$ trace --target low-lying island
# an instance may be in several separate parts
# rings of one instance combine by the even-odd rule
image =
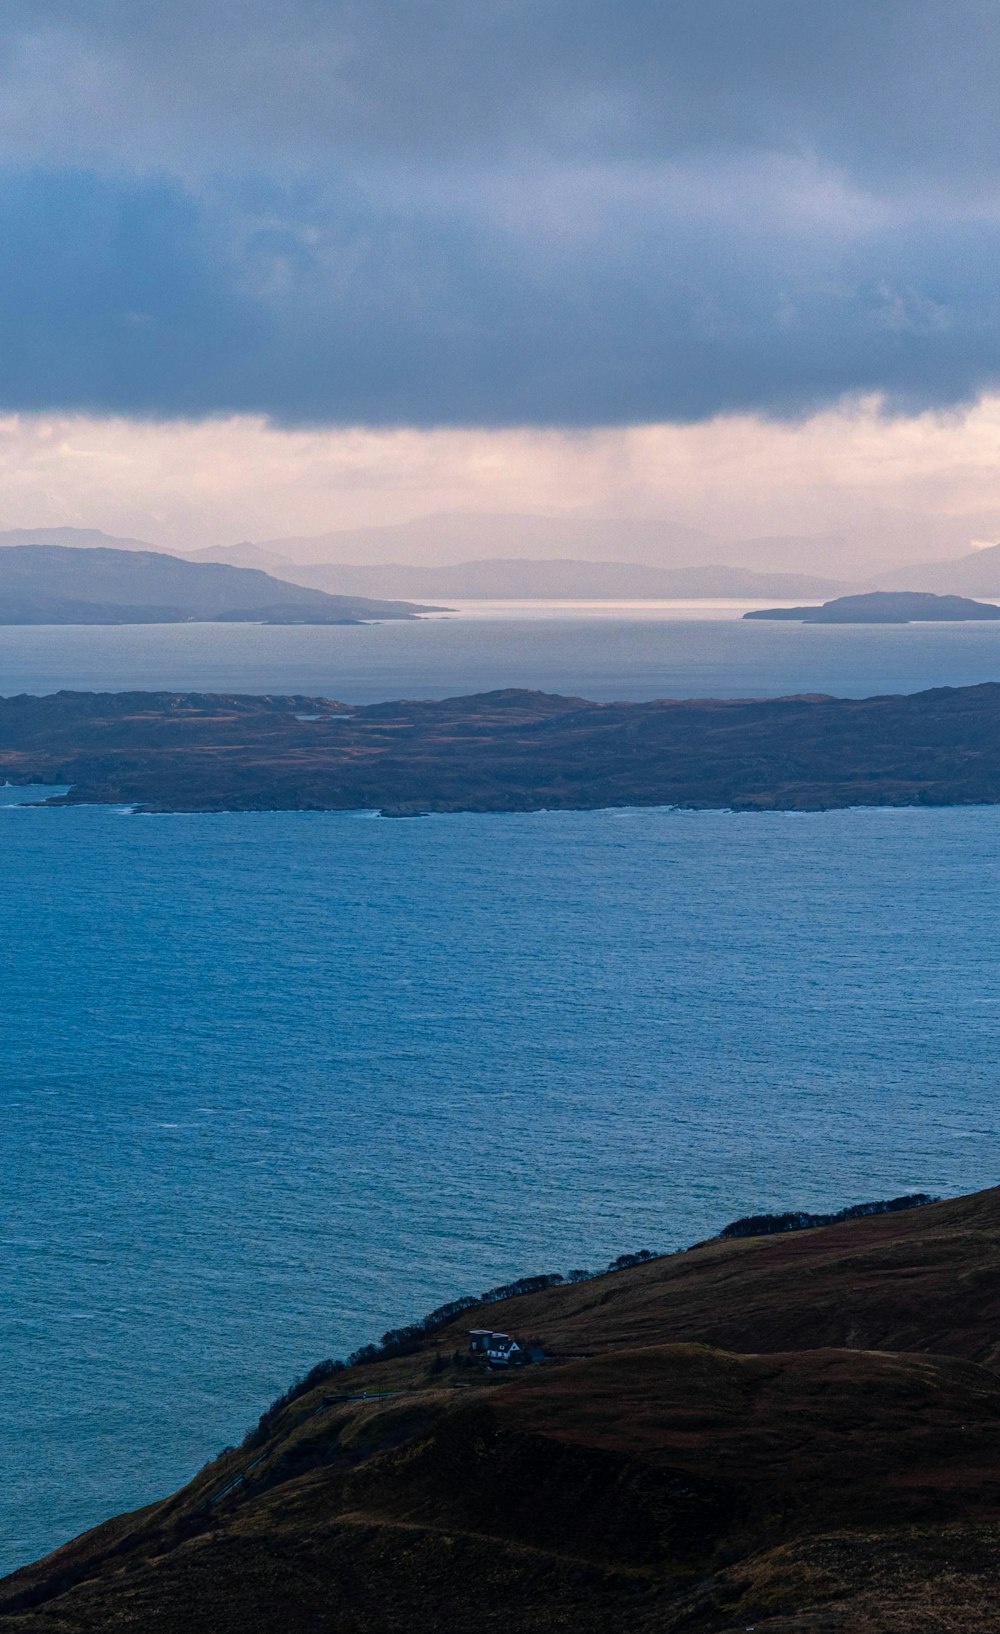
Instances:
[[[861,805],[1000,803],[1000,683],[856,700],[813,695],[759,700],[667,700],[607,704],[531,691],[509,690],[437,701],[402,701],[355,708],[326,698],[173,693],[62,693],[0,699],[0,780],[69,786],[57,802],[130,804],[152,811],[288,810],[379,810],[392,815],[465,811],[496,812],[654,805],[745,810],[814,810]]]

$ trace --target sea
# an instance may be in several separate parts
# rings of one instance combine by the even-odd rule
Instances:
[[[1000,622],[895,626],[822,626],[742,621],[742,614],[760,602],[517,603],[464,603],[440,618],[356,626],[183,625],[104,627],[0,627],[0,693],[147,689],[298,693],[362,702],[448,696],[515,686],[607,700],[697,696],[763,696],[808,691],[855,697],[1000,678]]]
[[[1000,1180],[996,1035],[1000,1016],[1000,808],[741,814],[658,809],[387,819],[365,814],[271,813],[141,816],[124,809],[38,806],[51,789],[0,788],[3,965],[0,980],[0,1404],[6,1453],[0,1496],[0,1568],[10,1570],[109,1515],[166,1494],[244,1432],[296,1375],[450,1299],[526,1272],[600,1268],[621,1251],[679,1249],[751,1210],[827,1208],[917,1190],[948,1196]],[[339,629],[206,628],[0,631],[0,692],[163,687],[326,694],[362,702],[526,685],[601,698],[909,690],[1000,678],[1000,630],[987,625],[849,629],[741,624],[737,609],[649,609],[482,609],[447,621]]]

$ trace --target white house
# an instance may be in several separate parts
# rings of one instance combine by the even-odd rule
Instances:
[[[470,1351],[473,1355],[484,1356],[491,1367],[521,1366],[530,1358],[518,1341],[508,1334],[491,1330],[477,1329],[469,1331]]]

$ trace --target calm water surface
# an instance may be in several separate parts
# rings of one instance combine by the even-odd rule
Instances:
[[[1000,624],[813,627],[740,621],[745,604],[645,604],[615,606],[550,604],[470,604],[454,619],[340,628],[185,625],[177,626],[0,628],[0,693],[148,689],[305,693],[363,703],[403,697],[439,697],[517,685],[605,700],[697,696],[764,696],[806,691],[860,696],[1000,679]]]
[[[321,814],[130,817],[110,809],[33,810],[9,789],[0,822],[4,866],[0,1092],[3,1112],[0,1397],[6,1455],[0,1502],[2,1565],[11,1567],[114,1511],[164,1494],[243,1430],[293,1375],[453,1296],[522,1271],[600,1264],[625,1248],[681,1246],[751,1208],[831,1206],[918,1188],[949,1194],[998,1179],[996,1035],[1000,992],[1000,810],[850,811],[814,815],[636,812],[437,818],[406,822]]]

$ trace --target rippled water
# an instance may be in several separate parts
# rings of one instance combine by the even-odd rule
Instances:
[[[1000,809],[744,815],[647,811],[390,820],[319,814],[129,817],[109,809],[38,810],[13,804],[0,811],[4,883],[0,1049],[3,1119],[0,1393],[6,1455],[0,1502],[1,1563],[10,1568],[107,1514],[166,1492],[242,1431],[294,1374],[454,1295],[523,1271],[602,1263],[623,1249],[684,1245],[751,1208],[832,1206],[917,1188],[952,1193],[997,1180],[997,1021],[1000,998]]]

